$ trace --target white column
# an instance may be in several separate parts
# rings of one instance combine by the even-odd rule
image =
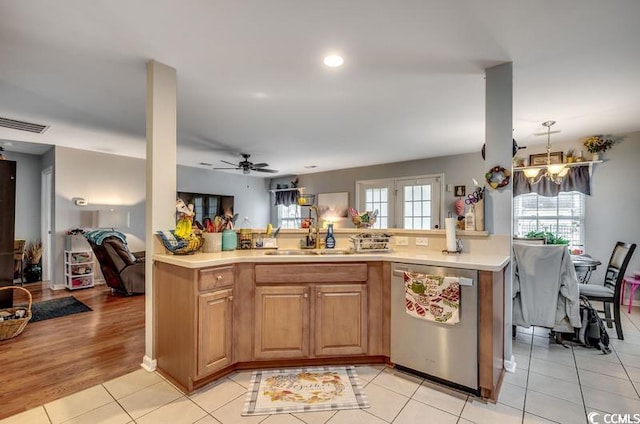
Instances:
[[[145,355],[141,366],[151,372],[156,369],[156,358],[154,334],[156,325],[154,315],[153,254],[162,248],[155,235],[156,230],[175,228],[175,205],[177,180],[176,151],[177,126],[176,99],[177,75],[175,69],[152,60],[147,63],[147,68],[146,159],[146,229],[145,302]]]
[[[512,105],[513,94],[512,85],[512,63],[507,63],[486,69],[485,142],[486,142],[485,165],[487,171],[494,166],[500,166],[512,172],[512,137],[513,128]],[[503,248],[500,253],[511,255],[512,225],[512,183],[501,189],[495,190],[487,186],[485,198],[485,212],[486,228],[492,236],[504,241]],[[515,364],[512,353],[511,327],[512,323],[512,278],[511,267],[508,267],[505,274],[505,329],[505,344],[504,348],[505,360],[505,368],[510,371],[515,371]]]

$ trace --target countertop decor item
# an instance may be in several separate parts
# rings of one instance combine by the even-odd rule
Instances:
[[[175,255],[186,255],[195,253],[204,245],[204,238],[192,234],[189,238],[183,238],[177,237],[173,231],[158,231],[157,234],[163,245],[169,252]]]
[[[367,211],[363,213],[359,213],[355,208],[349,208],[349,214],[354,225],[358,228],[368,228],[372,227],[375,223],[377,219],[378,211],[377,209],[372,212],[371,211]]]

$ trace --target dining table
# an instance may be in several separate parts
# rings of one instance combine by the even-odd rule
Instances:
[[[602,264],[599,260],[594,258],[587,254],[582,254],[580,255],[571,255],[571,260],[575,268],[579,283],[583,284],[587,284],[590,278],[593,271],[597,269],[598,266]]]

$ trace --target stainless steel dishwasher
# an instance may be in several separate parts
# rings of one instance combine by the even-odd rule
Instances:
[[[391,360],[398,368],[424,376],[452,386],[477,393],[478,389],[478,327],[477,280],[478,272],[474,270],[394,263],[392,267],[391,296],[391,344],[390,348]],[[405,293],[403,277],[405,271],[461,278],[459,322],[453,325],[418,319],[407,314],[405,310]]]

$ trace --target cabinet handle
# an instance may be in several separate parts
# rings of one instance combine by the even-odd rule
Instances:
[[[220,281],[224,278],[220,275],[219,275],[215,278],[219,281]]]
[[[322,293],[320,292],[318,292],[317,295],[319,298],[322,297]]]
[[[303,296],[305,299],[308,298],[308,294],[306,291],[303,295]]]
[[[231,301],[229,302],[233,301],[233,295],[231,295],[227,297],[228,301]]]

